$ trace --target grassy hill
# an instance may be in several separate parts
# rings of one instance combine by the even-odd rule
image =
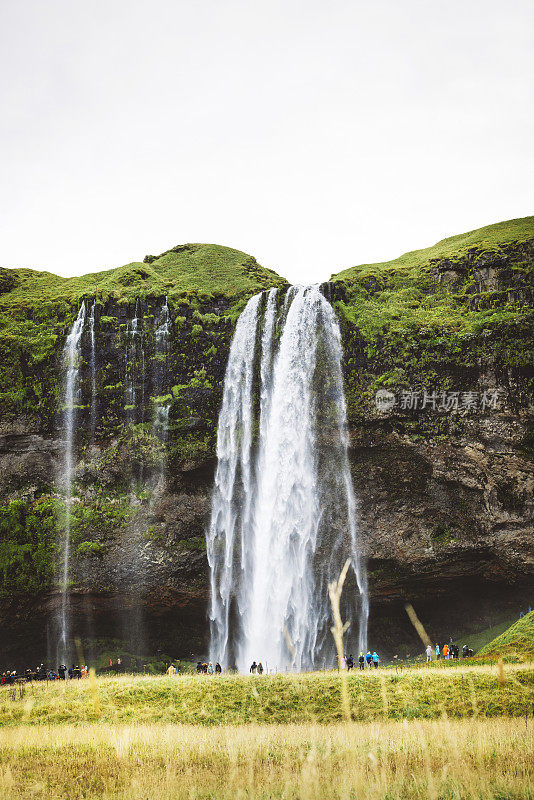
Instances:
[[[534,612],[530,612],[515,622],[503,632],[479,650],[477,656],[486,658],[500,656],[512,659],[525,660],[530,660],[534,659]]]
[[[23,723],[46,724],[94,722],[119,723],[176,723],[210,725],[231,725],[251,723],[325,723],[341,721],[342,717],[340,678],[337,672],[250,676],[239,675],[158,677],[134,676],[102,677],[89,680],[31,684],[28,688],[22,702],[13,702],[11,687],[0,689],[0,722],[2,726]],[[391,668],[347,676],[352,716],[355,720],[422,718],[437,719],[445,713],[452,717],[522,715],[534,696],[534,668],[526,666],[507,667],[503,684],[495,666],[458,665],[455,669],[445,670],[438,667],[412,668],[397,672]]]
[[[0,269],[0,310],[13,312],[38,304],[47,306],[76,305],[85,297],[96,297],[102,301],[111,298],[126,302],[147,296],[169,295],[170,300],[197,293],[207,300],[221,295],[234,301],[269,287],[287,283],[272,271],[260,266],[254,258],[238,250],[211,244],[185,244],[173,248],[158,256],[146,256],[143,262],[134,262],[114,269],[68,278],[28,269]]]
[[[426,265],[446,259],[456,262],[466,257],[470,251],[477,250],[497,255],[502,254],[509,245],[518,244],[529,241],[534,238],[534,217],[523,217],[519,219],[512,219],[490,225],[443,239],[436,244],[421,250],[413,250],[390,261],[379,262],[375,264],[362,264],[356,267],[350,267],[332,276],[330,280],[335,281],[341,280],[349,282],[361,280],[365,276],[384,276],[393,277],[396,273],[422,269]]]
[[[353,352],[346,352],[347,365],[362,363],[362,355],[368,363],[367,368],[349,376],[348,405],[353,418],[362,413],[378,389],[465,389],[466,375],[476,379],[482,365],[491,362],[500,370],[512,371],[517,388],[528,389],[530,365],[534,359],[532,330],[534,323],[534,216],[493,225],[446,239],[429,248],[410,252],[392,261],[356,266],[334,275],[331,279],[337,287],[336,309],[353,339]]]
[[[159,256],[146,256],[144,262],[136,262],[110,270],[69,278],[28,269],[0,269],[0,410],[10,413],[27,413],[51,407],[50,376],[55,370],[55,358],[84,298],[102,305],[109,301],[116,305],[133,304],[137,298],[161,297],[167,295],[171,306],[179,316],[192,311],[198,314],[217,300],[224,299],[216,315],[225,316],[221,323],[228,323],[237,316],[250,296],[266,288],[283,285],[287,282],[271,271],[260,266],[253,257],[234,249],[208,244],[188,244],[175,247]]]
[[[477,630],[471,633],[463,633],[455,638],[454,643],[461,649],[466,642],[475,654],[490,642],[509,628],[517,618],[517,614],[514,614],[513,617],[508,616],[496,624],[484,629]]]
[[[343,280],[347,282],[360,281],[366,277],[386,278],[391,279],[400,278],[400,273],[416,272],[431,264],[447,259],[455,263],[466,257],[470,251],[482,251],[487,254],[503,254],[508,246],[529,241],[534,238],[534,216],[501,222],[468,232],[447,238],[430,247],[409,252],[391,261],[354,266],[332,276],[331,281]]]

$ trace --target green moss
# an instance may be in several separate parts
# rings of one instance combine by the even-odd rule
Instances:
[[[55,539],[56,521],[62,505],[55,499],[44,497],[34,501],[26,500],[22,498],[0,506],[0,597],[23,594],[32,595],[45,591],[51,587],[57,566],[58,551]]]
[[[206,550],[206,540],[204,536],[200,536],[196,537],[191,537],[187,539],[180,540],[175,544],[179,549],[186,550],[197,551],[202,552]]]
[[[82,557],[87,556],[101,556],[103,549],[102,545],[98,542],[90,541],[84,541],[79,544],[76,551],[78,555]]]

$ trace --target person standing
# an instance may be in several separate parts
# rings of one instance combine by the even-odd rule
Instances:
[[[372,655],[372,657],[373,663],[375,668],[378,668],[379,662],[379,657],[375,650]]]
[[[436,643],[435,651],[436,653],[436,658],[439,659],[440,659],[441,655],[440,648],[438,643]]]
[[[251,674],[255,674],[257,669],[257,664],[255,660],[254,660],[250,668],[250,672]]]
[[[428,663],[432,661],[432,648],[430,644],[429,644],[426,649],[426,662]]]
[[[217,674],[221,674],[222,672],[222,668],[219,662],[217,662],[215,666],[215,673]]]
[[[368,651],[366,655],[366,659],[367,667],[370,668],[372,667],[372,655],[370,651]]]
[[[443,649],[443,656],[445,660],[448,660],[449,658],[449,648],[448,644],[444,644]]]
[[[365,658],[363,652],[360,652],[359,659],[358,657],[359,668],[360,670],[364,670],[365,664]]]

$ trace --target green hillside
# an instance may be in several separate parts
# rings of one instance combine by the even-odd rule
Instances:
[[[483,647],[506,631],[517,618],[517,613],[514,613],[513,617],[508,616],[497,624],[487,628],[468,633],[464,632],[460,635],[456,636],[454,643],[461,649],[466,642],[476,655]]]
[[[530,612],[523,617],[519,619],[500,635],[479,650],[476,656],[483,657],[503,656],[511,659],[528,660],[534,659],[534,612]]]
[[[72,724],[91,722],[150,724],[154,723],[212,725],[333,723],[342,720],[341,683],[338,671],[253,676],[231,674],[219,676],[122,676],[44,684],[34,683],[28,690],[29,703],[13,703],[9,686],[0,688],[0,725],[32,724],[53,725],[68,722]],[[524,665],[506,668],[504,684],[493,667],[462,664],[444,676],[442,668],[407,669],[400,672],[385,669],[353,673],[346,678],[352,719],[363,721],[386,719],[440,719],[444,716],[462,718],[482,715],[493,717],[504,715],[522,716],[530,705],[534,686],[534,669]]]
[[[37,304],[70,305],[80,302],[83,297],[97,297],[103,301],[110,298],[129,302],[139,297],[169,295],[170,299],[182,297],[186,294],[197,293],[208,299],[219,296],[224,296],[234,301],[274,285],[281,285],[286,282],[273,272],[260,266],[254,258],[238,250],[211,244],[186,244],[177,246],[158,256],[146,256],[143,262],[135,262],[113,269],[92,273],[77,277],[65,278],[46,272],[40,272],[28,269],[0,270],[0,309],[5,312],[9,309],[14,311]]]
[[[399,273],[414,270],[418,271],[431,264],[446,259],[457,262],[466,257],[470,250],[475,249],[497,255],[501,254],[507,246],[525,242],[534,239],[534,215],[528,217],[506,221],[447,238],[430,247],[409,252],[391,261],[354,266],[332,276],[331,281],[342,280],[348,282],[359,281],[369,276],[392,279]]]
[[[534,324],[534,216],[500,223],[446,239],[430,248],[408,253],[393,261],[354,267],[333,276],[336,309],[349,334],[345,336],[349,413],[353,420],[361,417],[380,387],[394,392],[404,389],[462,390],[473,389],[482,364],[493,363],[497,370],[511,370],[518,393],[529,391],[529,369],[534,360],[532,331]],[[365,368],[352,369],[352,365],[361,364],[366,361]]]
[[[0,269],[0,412],[7,413],[51,413],[54,402],[51,377],[55,371],[55,359],[83,299],[94,300],[103,307],[107,303],[117,306],[141,299],[168,296],[170,305],[181,320],[187,314],[196,313],[195,324],[218,324],[229,329],[250,296],[266,288],[283,285],[287,282],[271,271],[260,266],[253,257],[234,249],[208,244],[187,244],[175,247],[159,256],[146,256],[143,262],[136,262],[110,270],[69,278],[29,269]],[[201,313],[214,308],[218,312],[209,319]],[[222,304],[216,306],[213,301],[222,300]]]

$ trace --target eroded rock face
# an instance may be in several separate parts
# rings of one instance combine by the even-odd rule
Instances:
[[[464,349],[444,358],[442,343],[436,345],[433,390],[481,393],[498,390],[498,403],[485,409],[402,408],[399,394],[409,386],[421,392],[428,375],[404,369],[404,384],[391,387],[397,403],[387,411],[378,411],[374,398],[377,377],[396,368],[395,354],[367,350],[356,321],[342,320],[351,447],[350,458],[359,508],[362,543],[367,557],[371,597],[370,641],[385,655],[421,649],[403,606],[410,601],[433,638],[443,639],[529,603],[534,567],[532,437],[530,431],[530,378],[523,364],[517,367],[465,339]],[[113,301],[98,311],[98,423],[93,437],[90,428],[90,385],[87,369],[84,373],[76,439],[77,463],[74,479],[71,579],[69,598],[74,634],[84,640],[117,639],[132,651],[151,653],[160,650],[185,659],[206,653],[209,582],[204,540],[214,471],[216,424],[232,329],[222,318],[225,302],[207,303],[196,316],[187,306],[172,309],[171,373],[169,430],[165,444],[154,434],[152,401],[155,354],[151,331],[164,297],[153,297],[143,304],[146,327],[145,371],[138,379],[138,396],[145,396],[145,407],[129,425],[124,424],[124,330],[135,309]],[[56,413],[47,417],[13,416],[0,423],[0,496],[5,564],[11,557],[0,614],[0,628],[5,660],[19,666],[54,655],[54,622],[59,611],[57,522],[63,512],[58,488],[63,456],[61,417]],[[476,265],[486,288],[497,285],[507,262]],[[437,272],[456,287],[460,273],[441,263]],[[89,343],[84,332],[83,353],[87,364]],[[342,290],[336,286],[331,298],[334,303]],[[8,542],[17,542],[16,550],[9,551]],[[433,351],[426,341],[425,358]],[[56,386],[61,382],[58,359]]]

